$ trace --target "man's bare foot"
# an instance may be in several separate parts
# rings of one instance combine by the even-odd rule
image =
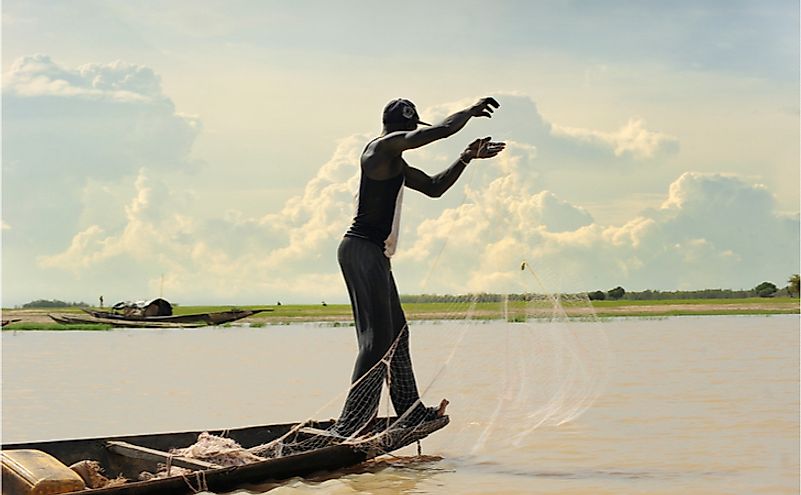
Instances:
[[[442,399],[436,412],[436,417],[442,417],[445,415],[445,411],[448,405],[449,405],[449,401],[446,399]]]

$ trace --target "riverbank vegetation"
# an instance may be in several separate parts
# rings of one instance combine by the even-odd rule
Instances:
[[[678,299],[626,299],[590,301],[583,297],[556,295],[551,298],[540,297],[497,297],[487,294],[474,299],[468,296],[425,296],[439,301],[419,302],[420,296],[411,297],[415,302],[407,301],[411,296],[404,296],[404,310],[410,320],[487,319],[505,319],[514,323],[531,319],[545,319],[564,316],[584,319],[598,317],[658,317],[696,315],[750,315],[799,314],[799,299],[795,297],[686,298]],[[270,308],[273,310],[249,317],[235,324],[250,325],[254,327],[301,322],[324,322],[349,325],[353,321],[349,304],[320,304],[309,305],[294,304],[239,306],[240,309]],[[80,313],[82,309],[75,307],[32,309],[3,309],[3,319],[19,319],[2,330],[104,330],[110,327],[101,325],[61,325],[51,321],[47,313]],[[175,315],[229,310],[231,306],[216,305],[212,306],[174,306]],[[555,308],[553,298],[560,303]]]

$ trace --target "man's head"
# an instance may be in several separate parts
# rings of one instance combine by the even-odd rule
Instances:
[[[382,121],[385,129],[389,131],[406,130],[412,130],[416,129],[418,125],[431,125],[420,121],[414,103],[406,99],[399,98],[391,101],[384,107]]]

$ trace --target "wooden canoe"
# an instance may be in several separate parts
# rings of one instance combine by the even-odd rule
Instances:
[[[85,312],[94,317],[110,320],[115,320],[135,322],[178,323],[210,325],[219,325],[232,322],[241,319],[260,313],[273,310],[268,308],[248,310],[233,309],[220,312],[199,313],[182,315],[158,316],[152,316],[148,317],[142,316],[122,315],[124,314],[82,308]]]
[[[53,321],[63,324],[103,324],[117,327],[140,328],[193,328],[205,326],[205,323],[188,323],[166,322],[156,322],[141,320],[133,320],[133,321],[118,319],[101,318],[88,315],[63,314],[47,314]]]
[[[447,415],[412,428],[392,429],[377,445],[374,439],[358,439],[347,443],[333,444],[312,450],[240,466],[222,467],[187,466],[193,469],[193,473],[144,481],[132,481],[120,486],[76,491],[71,493],[99,495],[189,494],[203,489],[218,493],[232,490],[242,486],[260,484],[344,469],[411,444],[446,426],[450,422]],[[196,443],[200,431],[188,432],[122,436],[116,437],[4,444],[2,450],[34,449],[49,454],[66,466],[85,460],[99,461],[106,477],[112,478],[120,475],[131,480],[137,480],[142,471],[156,472],[158,462],[163,462],[171,449],[183,448]],[[270,442],[285,435],[295,429],[289,438],[294,441],[313,436],[315,431],[324,430],[332,425],[332,421],[325,421],[244,427],[209,433],[231,438],[245,448],[250,448]],[[385,428],[395,418],[378,418],[375,429]],[[179,465],[176,457],[171,459],[174,465]]]
[[[104,324],[118,327],[141,328],[190,328],[211,325],[220,325],[238,320],[266,311],[272,311],[272,309],[240,310],[233,309],[229,311],[180,315],[148,317],[123,315],[116,313],[84,309],[85,315],[60,313],[47,315],[54,321],[65,324]]]

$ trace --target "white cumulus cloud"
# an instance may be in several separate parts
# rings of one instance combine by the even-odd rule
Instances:
[[[798,271],[799,224],[797,216],[789,218],[776,212],[771,195],[761,186],[732,175],[685,173],[670,185],[662,209],[646,211],[619,227],[595,224],[586,212],[527,181],[516,171],[498,176],[488,187],[469,193],[467,202],[422,223],[417,230],[413,244],[399,254],[397,264],[405,284],[412,285],[417,280],[427,280],[428,291],[453,292],[510,290],[509,285],[523,260],[542,273],[550,290],[576,291],[608,288],[620,284],[635,290],[654,289],[749,288],[766,279],[781,282],[791,273]],[[563,223],[551,224],[550,218],[561,218]]]
[[[661,153],[676,152],[678,145],[678,140],[674,137],[661,132],[651,131],[645,128],[645,122],[641,119],[635,118],[630,120],[617,131],[611,132],[555,125],[551,128],[554,136],[573,139],[603,148],[609,149],[616,157],[629,156],[636,159],[646,159],[651,158]]]
[[[290,199],[280,211],[252,219],[232,210],[218,218],[194,218],[191,206],[169,191],[166,184],[151,170],[140,169],[127,204],[123,207],[125,222],[110,231],[92,224],[74,236],[68,248],[61,252],[40,257],[39,264],[43,267],[72,269],[76,275],[87,270],[111,275],[117,266],[134,262],[150,273],[166,273],[165,286],[174,297],[235,302],[258,295],[280,299],[310,297],[332,298],[340,294],[342,283],[336,270],[335,251],[353,213],[353,195],[358,185],[358,155],[366,136],[351,136],[340,141],[333,156],[307,184],[302,195]],[[162,281],[150,278],[150,290]]]
[[[44,96],[84,97],[88,98],[113,100],[121,102],[142,102],[165,99],[161,92],[160,81],[157,75],[148,67],[117,61],[107,64],[87,64],[74,69],[61,67],[45,54],[38,54],[20,58],[13,63],[8,74],[4,78],[4,90],[9,93],[27,97]]]
[[[545,121],[530,98],[517,95],[501,99],[508,117],[476,122],[452,139],[404,156],[413,164],[433,174],[450,164],[463,145],[490,129],[509,146],[497,159],[472,163],[459,183],[438,201],[407,190],[402,235],[392,269],[403,293],[539,290],[520,286],[520,262],[526,260],[550,290],[573,292],[623,286],[630,290],[753,286],[765,279],[779,283],[798,269],[799,218],[778,215],[768,189],[737,175],[686,172],[665,186],[662,207],[636,213],[622,225],[600,225],[580,202],[567,200],[545,183],[554,163],[569,159],[579,147],[586,158],[610,159],[618,148],[630,158],[654,160],[672,141],[638,123],[606,137],[593,130],[600,146],[587,149],[583,133],[554,138],[555,124]],[[76,193],[79,224],[44,248],[32,249],[39,273],[81,285],[114,284],[120,299],[153,295],[159,290],[163,273],[165,296],[180,302],[245,303],[271,301],[345,300],[347,294],[336,263],[336,247],[352,219],[360,153],[370,136],[354,134],[339,141],[330,159],[317,170],[300,193],[286,201],[280,211],[245,214],[235,204],[213,216],[201,217],[193,210],[194,199],[166,177],[158,163],[144,163],[112,182],[89,174]],[[152,95],[146,72],[127,80],[111,69],[67,72],[87,75],[103,91],[129,90]],[[465,102],[423,110],[423,117],[436,117],[463,106]],[[121,118],[116,140],[126,136],[130,122]],[[178,122],[183,118],[168,111],[161,117]],[[19,230],[4,231],[4,262],[6,236]],[[127,159],[118,148],[116,157]]]
[[[3,234],[4,287],[26,287],[26,294],[51,289],[53,277],[35,271],[39,265],[36,259],[51,256],[67,245],[72,256],[80,259],[80,252],[100,250],[97,244],[129,221],[122,206],[125,200],[121,195],[131,192],[140,169],[149,167],[156,176],[193,169],[195,164],[190,157],[191,146],[202,126],[197,118],[179,114],[170,98],[163,93],[159,77],[148,67],[120,62],[64,67],[45,55],[34,55],[17,59],[3,76],[3,223],[15,226]],[[148,211],[151,216],[164,216],[158,205]],[[103,246],[102,252],[107,254],[112,247]],[[95,266],[84,259],[82,266]],[[91,277],[90,273],[82,272],[81,277]]]

